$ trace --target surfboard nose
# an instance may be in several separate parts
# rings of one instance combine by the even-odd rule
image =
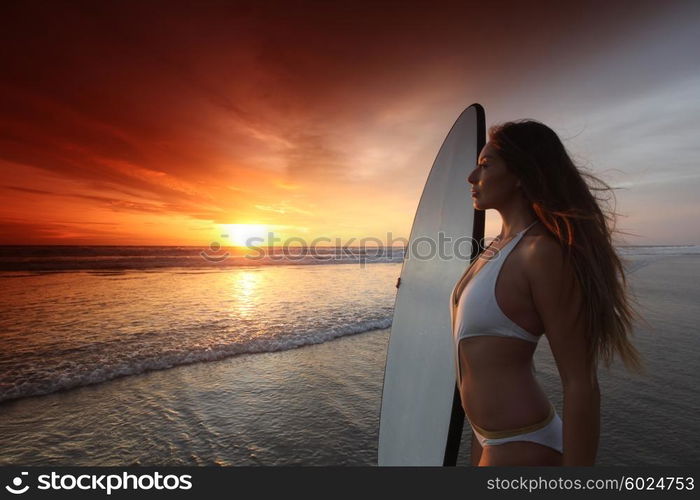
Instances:
[[[458,396],[455,404],[456,372],[453,339],[455,284],[464,272],[464,259],[457,258],[459,252],[453,251],[447,259],[440,251],[430,258],[415,258],[407,251],[396,286],[397,290],[387,356],[381,406],[378,451],[378,465],[455,465],[463,420],[455,417],[462,410]],[[464,182],[471,165],[475,164],[485,139],[485,122],[483,108],[477,104],[466,109],[455,122],[442,145],[429,174],[414,217],[408,248],[413,248],[416,241],[427,238],[435,242],[444,241],[439,235],[451,237],[447,241],[462,241],[465,234],[481,240],[483,236],[483,213],[463,201],[469,198],[470,185]],[[449,322],[445,308],[448,297],[450,302]]]

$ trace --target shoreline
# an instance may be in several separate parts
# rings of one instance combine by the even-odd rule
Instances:
[[[0,405],[5,422],[14,421],[10,429],[2,429],[0,465],[97,465],[101,466],[146,465],[371,465],[376,462],[376,432],[363,437],[365,451],[352,457],[339,458],[332,448],[319,441],[318,448],[303,447],[300,454],[297,446],[310,424],[328,427],[328,415],[335,415],[333,427],[345,425],[349,428],[378,429],[378,398],[381,394],[386,346],[390,329],[377,329],[283,351],[257,353],[143,373],[45,395],[6,401]],[[345,449],[357,446],[357,435],[337,428],[339,446]],[[100,449],[103,435],[110,435],[110,442],[121,443],[122,452],[114,454]],[[139,451],[139,438],[146,435],[157,452],[153,455]],[[289,441],[282,456],[268,453],[273,448],[266,442]],[[209,432],[222,438],[218,446],[201,437]],[[30,450],[21,451],[22,443],[30,434],[34,438]],[[232,449],[225,446],[227,438],[238,437]],[[204,454],[203,446],[215,448]],[[144,419],[144,403],[149,417]]]

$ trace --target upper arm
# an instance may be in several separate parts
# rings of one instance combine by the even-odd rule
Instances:
[[[587,355],[589,347],[583,319],[583,296],[572,266],[565,261],[564,252],[555,240],[544,236],[535,239],[526,252],[527,265],[525,267],[535,308],[541,319],[563,384],[566,388],[572,384],[597,384],[594,373],[595,369]]]

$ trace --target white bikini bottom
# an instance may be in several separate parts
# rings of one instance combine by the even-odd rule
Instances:
[[[552,448],[560,453],[563,453],[563,424],[553,405],[550,404],[550,413],[545,419],[539,422],[528,426],[510,430],[494,431],[485,430],[473,424],[471,426],[474,433],[482,447],[502,444],[515,441],[528,441],[537,443]]]

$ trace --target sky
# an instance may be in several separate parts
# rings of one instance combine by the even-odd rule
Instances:
[[[5,1],[0,12],[0,244],[208,245],[230,229],[273,231],[278,238],[327,238],[347,242],[354,238],[407,238],[423,185],[443,139],[462,110],[476,101],[485,107],[487,125],[521,117],[537,119],[556,129],[575,161],[616,187],[618,244],[700,244],[700,117],[699,2],[542,2],[533,7],[506,2],[219,2],[61,2]],[[499,233],[498,214],[487,211],[487,236]]]

